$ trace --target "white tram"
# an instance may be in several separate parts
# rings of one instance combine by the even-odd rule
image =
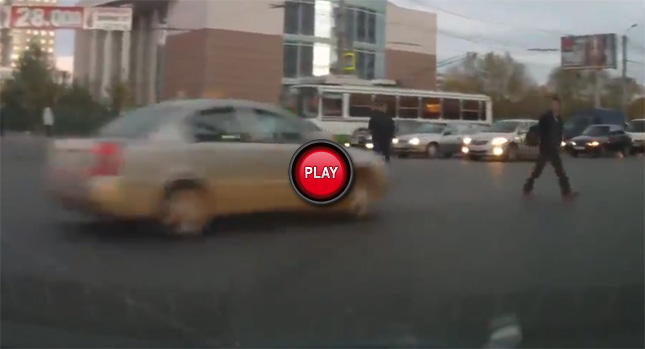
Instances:
[[[492,103],[490,97],[483,95],[467,94],[398,88],[394,87],[377,86],[377,81],[356,80],[349,84],[345,82],[339,83],[329,83],[329,79],[322,83],[303,83],[290,86],[289,94],[296,98],[297,104],[296,110],[298,114],[310,119],[322,128],[338,136],[349,136],[358,128],[366,127],[370,116],[370,105],[375,98],[388,104],[391,116],[397,119],[413,119],[430,122],[489,125],[492,123]]]

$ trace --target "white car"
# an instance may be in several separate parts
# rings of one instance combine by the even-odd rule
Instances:
[[[632,141],[632,145],[631,149],[632,153],[645,152],[645,119],[635,119],[630,122],[628,127],[626,131],[628,135]]]
[[[524,119],[511,119],[497,121],[490,127],[470,137],[466,137],[463,142],[462,153],[472,159],[478,159],[491,158],[509,161],[530,158],[536,158],[539,154],[539,150],[537,146],[530,146],[525,143],[525,138],[529,128],[537,124],[538,120]]]
[[[431,123],[427,123],[420,127],[415,133],[409,134],[401,135],[393,139],[393,152],[400,157],[406,157],[410,155],[424,155],[424,154],[430,158],[434,158],[440,156],[440,149],[439,144],[443,136],[449,135],[450,131],[445,127],[447,126]]]

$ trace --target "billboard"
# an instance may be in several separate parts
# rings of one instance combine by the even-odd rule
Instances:
[[[616,34],[593,34],[595,35],[575,36],[567,36],[561,38],[561,67],[564,69],[616,69],[617,65],[617,41]]]
[[[86,8],[84,15],[85,16],[84,23],[84,29],[97,30],[122,31],[130,31],[132,26],[133,9],[128,7],[95,7],[91,8]]]
[[[132,22],[132,8],[106,8],[86,7],[64,6],[35,6],[13,5],[13,6],[0,6],[0,28],[19,29],[36,29],[45,30],[68,29],[91,29],[125,31],[130,31]]]

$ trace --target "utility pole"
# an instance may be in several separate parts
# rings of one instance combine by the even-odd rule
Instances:
[[[601,108],[601,88],[600,73],[601,71],[602,70],[598,69],[594,71],[594,107],[597,108]]]
[[[628,57],[627,53],[628,49],[628,41],[627,32],[637,26],[639,24],[633,24],[628,28],[626,29],[622,36],[622,96],[621,105],[624,113],[627,114],[629,109],[628,90],[627,67],[628,61]]]
[[[627,113],[627,102],[628,104],[627,97],[627,62],[628,64],[627,57],[627,42],[628,40],[627,35],[623,35],[622,38],[622,97],[621,105],[624,113]]]
[[[335,27],[336,36],[337,44],[337,67],[336,65],[337,74],[344,74],[344,54],[347,49],[347,38],[346,27],[347,19],[346,12],[347,12],[345,0],[338,0],[338,4],[336,16]]]
[[[11,62],[12,40],[12,34],[10,28],[2,28],[0,36],[0,40],[2,45],[2,49],[1,66],[4,67],[11,67]],[[14,0],[7,0],[4,2],[4,6],[10,7]],[[10,16],[10,13],[8,14],[5,13],[4,16]],[[11,21],[7,18],[7,22]]]

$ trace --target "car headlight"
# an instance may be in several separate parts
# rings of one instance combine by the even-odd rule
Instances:
[[[503,137],[497,137],[499,138],[494,138],[491,142],[492,145],[497,146],[502,145],[508,142],[508,139]]]
[[[418,145],[420,142],[419,138],[413,138],[409,140],[409,144],[414,145]]]
[[[575,146],[576,144],[577,146],[576,142],[572,141],[571,142],[570,141],[571,145]]]
[[[393,144],[398,144],[399,142],[398,138],[393,138],[392,141]]]
[[[566,146],[566,142],[562,141],[561,143],[561,147],[565,147]]]
[[[594,147],[599,145],[599,142],[595,141],[594,141],[590,143],[590,146],[594,146]]]
[[[465,145],[469,145],[471,143],[472,139],[468,137],[465,137],[463,140],[463,144]]]
[[[374,147],[372,143],[366,143],[365,146],[367,149],[373,149]]]

